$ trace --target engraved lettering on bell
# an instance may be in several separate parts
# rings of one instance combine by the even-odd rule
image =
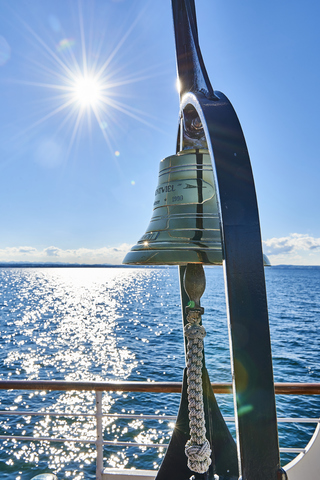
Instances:
[[[187,183],[184,188],[186,189],[191,188],[197,188],[197,185],[192,185],[189,183]],[[206,188],[206,187],[203,183],[202,188]]]
[[[158,194],[170,192],[175,191],[175,186],[173,185],[167,185],[163,186],[160,186],[156,189],[155,193],[156,197]]]
[[[182,182],[180,180],[174,181],[167,185],[161,185],[157,188],[155,197],[154,208],[155,209],[166,206],[180,204],[178,205],[195,204],[202,204],[214,197],[215,191],[213,186],[201,179],[188,179]]]
[[[143,235],[139,241],[140,242],[155,240],[156,240],[157,236],[158,238],[159,232],[151,232]]]

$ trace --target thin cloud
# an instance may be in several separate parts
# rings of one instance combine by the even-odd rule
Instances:
[[[125,243],[121,245],[112,246],[95,249],[84,248],[72,249],[62,249],[53,245],[47,247],[41,250],[30,246],[9,247],[4,249],[0,249],[0,262],[13,262],[54,263],[58,262],[62,263],[93,264],[106,264],[119,265],[132,246]],[[303,234],[293,233],[286,237],[273,238],[263,241],[263,250],[268,256],[272,264],[320,265],[320,238],[313,237],[307,234]]]
[[[267,254],[272,264],[314,265],[320,265],[320,238],[313,237],[307,234],[293,233],[286,237],[273,238],[263,241],[263,249],[265,254]]]
[[[9,247],[4,249],[0,249],[0,262],[39,262],[52,263],[56,262],[65,263],[94,264],[121,264],[124,257],[131,247],[131,245],[124,244],[114,247],[104,247],[97,249],[80,248],[78,249],[67,249],[65,250],[54,246],[50,246],[40,250],[33,247],[24,246],[22,247]]]
[[[36,252],[36,249],[32,247],[19,247],[17,250],[18,252],[23,254],[26,253],[31,253]],[[15,250],[14,248],[13,250]]]
[[[2,250],[0,248],[0,258],[2,258],[3,254],[3,253],[8,256],[11,257],[18,256],[22,256],[27,254],[31,254],[31,255],[37,252],[36,248],[28,246],[21,246],[19,247],[7,247],[6,249]]]
[[[62,252],[59,248],[55,247],[51,246],[53,247],[49,247],[43,250],[43,252],[45,252],[47,256],[50,256],[59,257],[61,252]]]
[[[263,242],[264,246],[264,250],[267,255],[275,255],[297,251],[302,250],[304,251],[320,249],[320,238],[315,238],[305,234],[292,233],[288,237],[274,238],[270,239]]]

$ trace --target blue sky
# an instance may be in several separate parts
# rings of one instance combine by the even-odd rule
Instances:
[[[54,261],[89,263],[120,263],[126,252],[144,233],[151,217],[154,193],[158,179],[158,167],[161,159],[175,152],[179,102],[176,86],[176,70],[171,5],[170,0],[127,0],[67,1],[58,0],[0,1],[0,261]],[[197,0],[196,4],[201,49],[213,88],[227,95],[238,114],[247,142],[256,184],[264,249],[273,263],[320,265],[319,111],[320,104],[319,31],[320,3],[308,0],[303,3],[293,0],[263,2],[230,0]],[[99,80],[92,84],[93,93],[84,93],[84,87],[92,76]],[[95,105],[85,106],[84,96]]]

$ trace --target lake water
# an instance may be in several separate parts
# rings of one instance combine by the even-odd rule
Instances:
[[[184,349],[177,268],[0,268],[0,312],[1,332],[0,347],[0,379],[96,380],[165,381],[181,381],[184,365]],[[275,381],[280,382],[320,382],[320,268],[296,267],[273,267],[266,269],[266,275]],[[37,474],[50,471],[56,473],[59,479],[95,479],[95,447],[87,444],[21,442],[1,440],[0,445],[0,479],[28,480]],[[206,268],[207,289],[201,301],[205,311],[203,323],[207,331],[205,342],[206,362],[211,381],[231,381],[229,348],[222,267]],[[40,392],[16,391],[0,391],[1,410],[42,410],[69,413],[94,412],[94,397],[93,392]],[[15,417],[0,416],[0,434],[72,437],[94,436],[96,426],[92,420],[82,417],[72,422],[68,417],[30,417],[24,415]],[[104,412],[113,413],[177,414],[180,398],[178,394],[118,393],[104,393],[103,402]],[[166,421],[118,420],[104,419],[104,439],[137,440],[145,442],[168,441],[173,425]],[[157,469],[164,453],[154,449],[104,447],[105,466]],[[320,417],[320,396],[292,396],[276,395],[278,415],[289,417]],[[279,431],[280,447],[304,447],[314,431],[314,424],[282,424]],[[217,400],[224,415],[233,416],[233,403],[231,395],[217,395]],[[282,454],[282,464],[287,463],[295,455]],[[234,426],[230,423],[230,429],[234,434]]]

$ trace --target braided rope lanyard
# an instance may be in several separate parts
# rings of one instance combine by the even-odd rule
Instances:
[[[188,466],[191,471],[199,473],[203,473],[207,472],[211,463],[211,451],[210,444],[206,437],[206,433],[202,386],[203,339],[206,334],[204,327],[200,325],[201,319],[202,308],[194,308],[194,302],[189,302],[187,309],[187,324],[185,325],[184,332],[187,339],[187,385],[190,437],[185,446],[185,452],[188,459]]]

